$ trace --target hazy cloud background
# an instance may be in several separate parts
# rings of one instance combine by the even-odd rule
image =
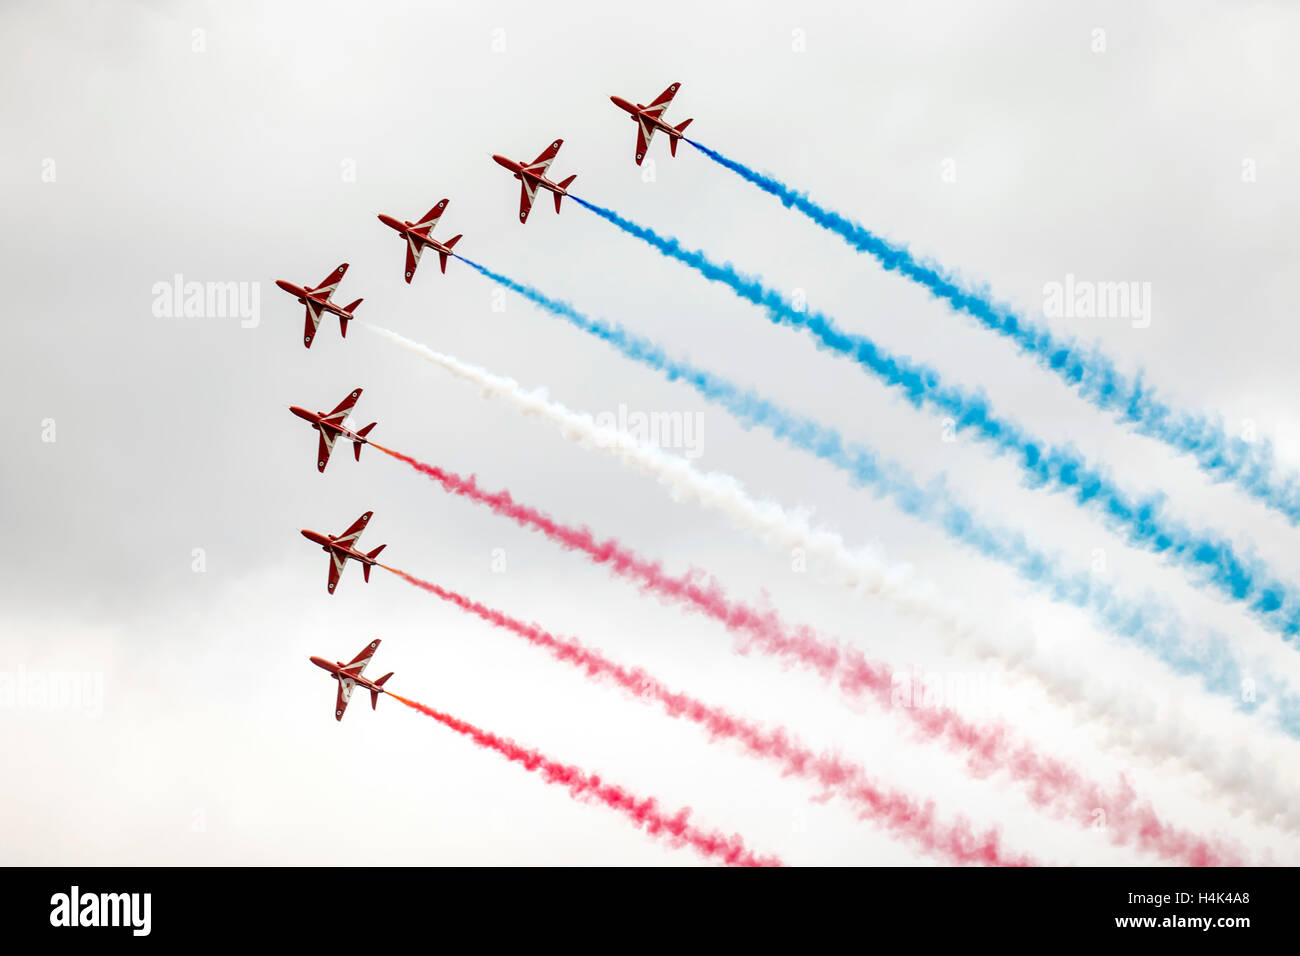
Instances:
[[[401,243],[374,215],[414,218],[449,196],[439,236],[465,233],[458,250],[840,428],[929,478],[942,472],[967,502],[1084,568],[1098,547],[1125,593],[1152,592],[1299,675],[1279,640],[1058,498],[1021,488],[1015,467],[966,442],[942,443],[940,422],[734,297],[571,204],[517,221],[517,185],[488,156],[533,157],[556,136],[566,139],[552,173],[578,176],[574,191],[735,264],[972,388],[1050,439],[1072,442],[1136,489],[1166,489],[1177,514],[1249,542],[1290,580],[1300,571],[1296,530],[1151,442],[1126,434],[1010,348],[685,146],[674,160],[656,137],[652,182],[633,164],[634,128],[606,97],[646,102],[674,80],[683,84],[668,119],[696,118],[691,133],[1040,313],[1045,283],[1065,278],[1152,283],[1152,324],[1061,318],[1053,326],[1094,340],[1180,405],[1220,410],[1233,430],[1249,419],[1300,466],[1300,408],[1295,391],[1300,13],[1285,3],[678,4],[51,4],[3,9],[3,279],[0,642],[6,671],[102,674],[102,714],[3,709],[0,861],[15,863],[695,863],[390,701],[374,715],[359,695],[341,725],[332,720],[333,685],[306,657],[348,658],[376,635],[393,688],[742,833],[752,846],[803,864],[929,862],[834,802],[571,670],[386,574],[347,569],[336,596],[325,593],[326,559],[297,530],[337,531],[373,508],[364,542],[394,564],[650,669],[675,685],[860,760],[886,781],[1005,832],[1009,845],[1052,861],[1141,862],[1094,834],[1032,814],[1016,789],[965,777],[957,760],[911,741],[887,714],[853,711],[813,678],[733,650],[723,629],[660,603],[370,450],[359,464],[341,447],[323,477],[312,467],[316,437],[286,406],[328,409],[360,384],[359,422],[379,421],[374,439],[625,541],[676,570],[713,570],[729,588],[892,661],[976,673],[982,665],[940,654],[934,637],[693,506],[677,505],[653,482],[472,391],[354,325],[346,341],[328,319],[310,352],[301,348],[302,310],[272,280],[315,283],[342,260],[353,264],[338,298],[366,297],[358,316],[549,392],[576,410],[700,413],[702,464],[907,563],[997,630],[1033,629],[1098,673],[1120,675],[1230,736],[1251,728],[1179,679],[844,479],[512,296],[494,312],[494,287],[463,264],[426,258],[408,289]],[[1175,820],[1294,863],[1300,844],[1245,821],[1175,770],[1140,767],[1099,749],[1100,737],[1033,693],[1009,688],[994,705],[1030,737],[1109,780],[1121,770]],[[152,288],[179,273],[188,281],[260,283],[260,320],[156,318]],[[1272,771],[1287,786],[1298,782],[1294,746]]]

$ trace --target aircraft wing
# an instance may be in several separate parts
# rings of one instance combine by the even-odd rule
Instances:
[[[375,639],[359,652],[348,665],[343,668],[343,672],[338,679],[339,685],[336,706],[336,720],[341,720],[355,686],[355,678],[361,676],[366,666],[379,646],[380,639]]]
[[[323,473],[329,459],[336,436],[336,435],[323,428],[318,429],[320,436],[318,450],[318,471]]]
[[[420,258],[423,247],[419,245],[412,239],[408,235],[408,248],[406,254],[406,262],[405,279],[408,284],[411,282]]]
[[[327,300],[331,298],[349,267],[348,263],[341,264],[323,280],[320,285],[311,290],[315,293],[324,295]]]
[[[330,555],[330,563],[327,589],[330,594],[334,593],[347,558],[331,550]]]
[[[336,704],[336,720],[341,720],[348,704],[351,695],[355,685],[355,681],[341,676],[338,681],[338,688]]]
[[[645,107],[645,111],[656,118],[661,118],[663,114],[671,103],[679,87],[680,83],[673,83],[652,103],[647,107]]]
[[[348,414],[354,406],[359,397],[362,392],[362,388],[355,389],[328,414],[324,416],[324,420],[336,425],[341,425]]]
[[[557,139],[531,163],[524,166],[525,169],[538,174],[544,175],[558,152],[563,143],[563,139]]]
[[[536,187],[530,185],[526,177],[521,177],[520,219],[521,223],[526,221],[532,205],[535,194]]]
[[[362,649],[344,669],[353,676],[359,676],[363,673],[364,669],[377,649],[380,639],[375,639]]]
[[[429,211],[423,219],[411,228],[422,232],[427,235],[435,228],[449,200],[445,198]]]
[[[644,118],[638,116],[638,130],[635,159],[637,164],[641,164],[647,152],[649,144],[652,139],[656,128],[652,125],[646,122]]]
[[[306,301],[306,312],[305,317],[304,340],[305,346],[309,348],[318,328],[321,316],[320,307],[309,298]]]
[[[355,547],[360,535],[373,513],[369,510],[360,517],[345,531],[335,539],[335,543],[349,547]]]

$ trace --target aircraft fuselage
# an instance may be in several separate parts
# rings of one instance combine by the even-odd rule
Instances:
[[[384,214],[379,214],[378,218],[386,225],[395,230],[402,236],[422,247],[434,249],[435,251],[449,255],[455,254],[450,247],[428,235],[420,233],[411,228],[416,224],[410,221],[403,221]]]
[[[331,662],[316,655],[309,658],[312,663],[330,673],[334,679],[339,680],[344,677],[343,671],[347,665],[342,662]],[[349,674],[345,675],[358,686],[370,691],[380,693],[386,693],[383,687],[368,679],[358,675]]]
[[[351,314],[346,311],[326,297],[316,294],[305,288],[283,280],[276,280],[276,286],[296,297],[299,303],[306,305],[308,300],[322,309],[335,315],[351,318]]]
[[[325,413],[313,412],[298,406],[290,406],[289,410],[298,417],[309,422],[314,428],[327,430],[348,440],[365,444],[369,440],[350,430],[325,420]]]
[[[310,541],[321,546],[324,551],[333,553],[367,564],[373,565],[376,561],[368,556],[346,545],[339,544],[333,536],[324,535],[318,532],[302,528],[301,534]]]
[[[644,122],[674,137],[678,137],[682,134],[659,117],[646,112],[647,108],[641,104],[634,105],[628,101],[618,96],[610,96],[611,101],[621,109],[630,114],[630,118],[636,121]]]
[[[567,190],[548,179],[543,175],[526,169],[522,163],[514,161],[500,155],[493,155],[494,161],[511,172],[516,179],[526,179],[535,186],[544,188],[558,195],[568,195]]]

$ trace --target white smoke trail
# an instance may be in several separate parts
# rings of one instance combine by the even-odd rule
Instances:
[[[1107,741],[1155,763],[1171,762],[1201,775],[1212,791],[1227,800],[1234,813],[1246,810],[1258,821],[1300,834],[1300,809],[1272,773],[1253,769],[1277,766],[1283,755],[1261,753],[1253,744],[1268,744],[1272,736],[1255,727],[1250,738],[1236,740],[1232,748],[1204,733],[1184,716],[1165,712],[1137,690],[1099,682],[1028,634],[996,638],[941,595],[931,583],[918,579],[910,566],[886,562],[871,549],[849,547],[838,533],[815,526],[772,501],[756,500],[733,475],[699,471],[692,463],[550,399],[544,389],[529,391],[514,380],[436,351],[389,330],[367,324],[369,329],[480,389],[485,396],[504,399],[526,415],[554,425],[569,441],[605,450],[667,485],[676,500],[696,503],[727,515],[736,526],[786,550],[797,547],[836,571],[842,582],[856,591],[883,600],[900,613],[934,628],[950,647],[997,663],[1014,676],[1034,682],[1051,700],[1104,727]]]

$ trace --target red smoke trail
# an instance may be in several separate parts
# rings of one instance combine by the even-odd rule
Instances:
[[[932,803],[921,804],[905,795],[880,788],[871,782],[862,768],[832,755],[820,755],[796,742],[783,727],[770,731],[682,693],[673,692],[643,670],[621,666],[575,640],[557,637],[538,626],[521,621],[457,593],[394,568],[384,567],[407,581],[496,626],[509,631],[548,651],[557,659],[586,671],[591,677],[604,678],[640,698],[659,702],[671,717],[683,717],[705,728],[713,738],[725,738],[739,742],[750,754],[779,763],[784,772],[812,780],[855,804],[860,813],[950,862],[1001,866],[1034,864],[1028,857],[1003,852],[996,830],[977,835],[963,818],[950,826],[936,822]]]
[[[447,492],[468,498],[593,560],[661,597],[705,613],[766,652],[810,667],[850,696],[871,698],[887,710],[893,707],[892,668],[802,626],[791,628],[772,610],[758,610],[728,598],[720,584],[694,570],[678,577],[666,574],[657,562],[649,561],[613,540],[599,541],[588,529],[566,526],[542,512],[514,501],[508,491],[489,492],[479,488],[473,476],[466,478],[378,445],[373,446],[440,483]],[[1103,826],[1110,841],[1130,845],[1186,866],[1239,865],[1239,851],[1165,823],[1122,777],[1118,786],[1107,790],[1057,759],[1041,754],[1002,725],[976,725],[947,707],[904,705],[895,711],[910,719],[924,738],[942,743],[963,755],[975,776],[1004,772],[1025,786],[1028,798],[1037,806],[1089,828]]]
[[[577,799],[594,799],[630,818],[637,826],[652,836],[665,838],[673,845],[688,844],[703,855],[733,866],[782,866],[781,860],[773,856],[758,856],[746,848],[739,835],[726,836],[700,829],[689,822],[690,809],[684,808],[671,816],[661,811],[653,798],[640,799],[618,786],[604,782],[600,777],[550,759],[539,752],[519,745],[438,710],[389,692],[389,696],[431,717],[484,748],[493,750],[533,772],[539,772],[546,782],[563,786]]]

